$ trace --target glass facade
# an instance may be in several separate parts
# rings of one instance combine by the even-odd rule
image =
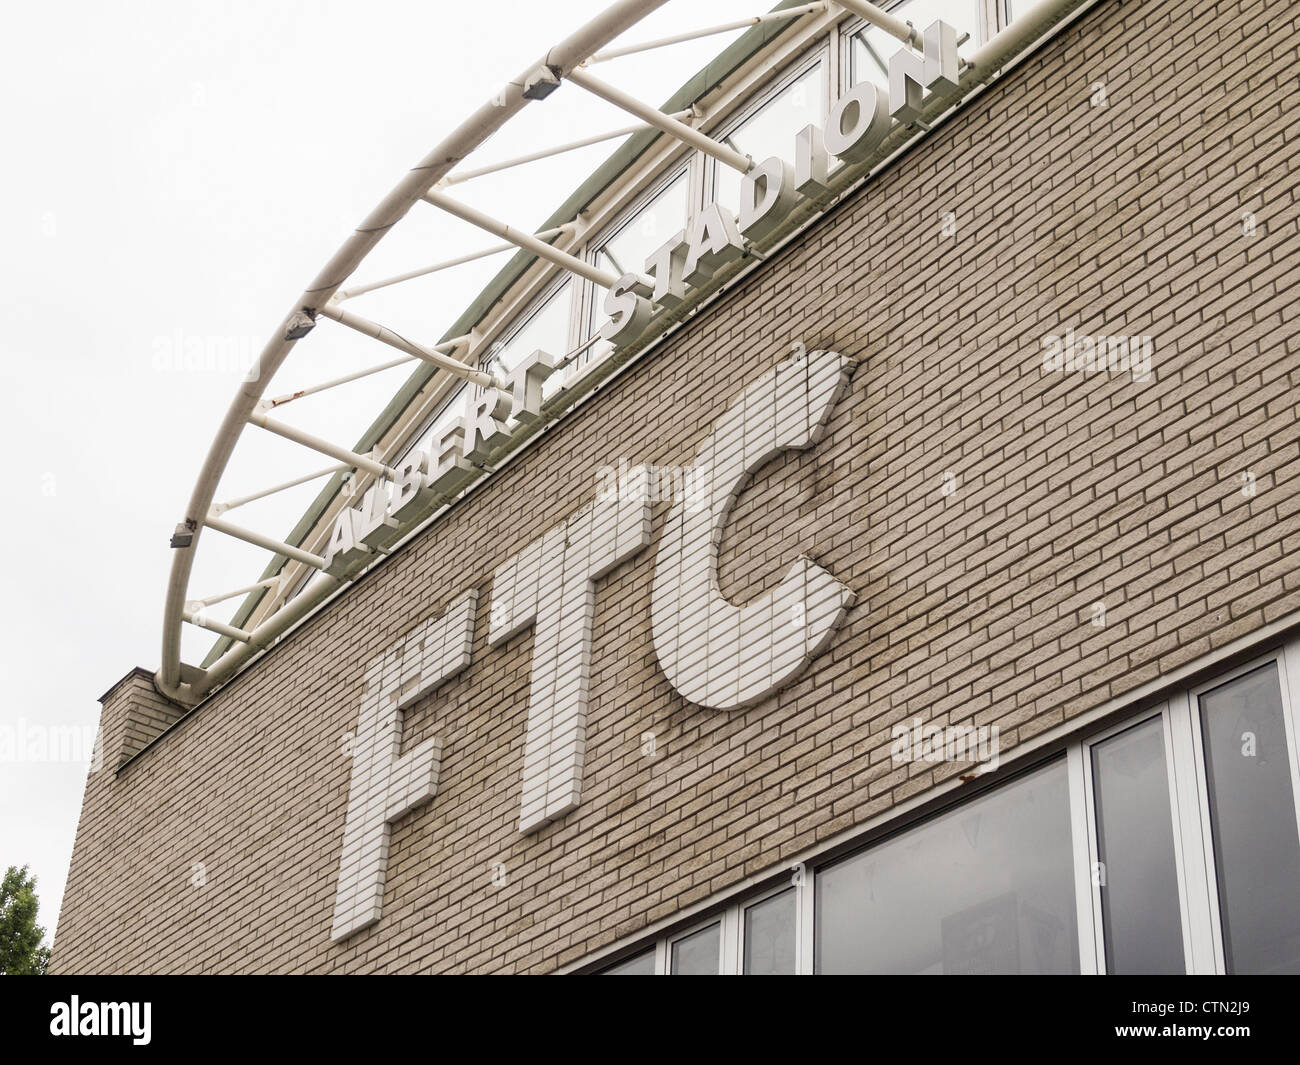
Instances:
[[[758,161],[774,155],[793,161],[794,137],[805,125],[824,123],[831,97],[871,72],[878,57],[885,64],[900,42],[848,17],[834,32],[825,34],[800,59],[776,72],[716,128],[704,127],[705,132]],[[680,156],[669,163],[648,197],[630,205],[609,220],[602,220],[588,241],[572,252],[612,273],[643,272],[646,258],[686,225],[698,205],[714,199],[734,214],[738,209],[741,174],[694,152],[683,165]],[[590,281],[571,279],[544,299],[541,310],[534,305],[499,333],[506,340],[491,344],[482,359],[484,366],[496,360],[507,370],[537,347],[561,357],[580,348],[565,373],[572,375],[607,356],[610,345],[592,338],[603,322],[604,289]],[[981,7],[972,0],[906,0],[882,6],[924,28],[932,18],[943,17],[977,41],[986,35],[978,23]],[[427,431],[403,448],[402,455],[427,443]],[[546,387],[553,393],[560,383],[558,374]],[[831,85],[831,71],[839,68],[838,84]],[[459,409],[464,406],[464,392],[454,405]]]
[[[889,58],[904,45],[895,37],[874,26],[865,26],[849,38],[848,62],[851,85],[869,80],[887,89]],[[934,20],[945,21],[956,29],[959,37],[964,33],[970,33],[972,42],[979,39],[980,3],[975,0],[909,0],[904,4],[895,6],[890,9],[909,22],[921,33]]]
[[[1098,860],[1094,875],[1102,905],[1107,972],[1116,973],[1176,973],[1185,971],[1177,867],[1162,719],[1151,718],[1091,747]]]
[[[1293,760],[1289,751],[1277,664],[1271,663],[1204,693],[1198,698],[1205,756],[1214,857],[1226,968],[1228,972],[1300,973],[1300,842],[1297,832]]]
[[[906,973],[923,974],[1016,973],[1039,974],[1077,972],[1078,966],[1069,797],[1065,759],[1061,759],[823,870],[816,878],[815,960],[817,973]]]
[[[639,972],[966,974],[970,973],[1300,973],[1300,819],[1297,814],[1297,711],[1288,694],[1288,676],[1300,677],[1300,640],[1198,687],[1181,689],[1118,724],[1058,744],[1042,761],[838,858],[792,866],[784,883],[721,905],[709,923],[665,937],[635,956]],[[605,972],[625,971],[627,959]]]
[[[760,163],[771,155],[792,161],[795,137],[806,125],[822,125],[827,109],[826,62],[820,59],[792,79],[720,138],[727,145]],[[734,214],[738,211],[742,175],[733,168],[713,163],[714,177],[712,198]]]

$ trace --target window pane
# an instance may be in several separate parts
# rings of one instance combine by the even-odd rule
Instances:
[[[935,20],[941,20],[956,28],[958,38],[964,33],[970,33],[970,42],[959,50],[966,55],[977,45],[979,37],[978,4],[973,0],[909,0],[903,4],[890,6],[889,11],[904,20],[909,21],[921,33]],[[851,38],[849,59],[850,69],[850,82],[854,84],[869,80],[883,87],[888,85],[888,62],[890,57],[903,46],[902,42],[878,28],[869,26],[864,28]]]
[[[676,233],[684,228],[687,219],[689,185],[686,172],[682,171],[648,201],[618,229],[616,233],[602,244],[596,255],[596,265],[620,275],[627,272],[643,273],[646,259]]]
[[[818,62],[770,100],[759,110],[721,139],[758,163],[774,155],[786,160],[793,160],[795,136],[808,124],[820,125],[825,117],[824,63]],[[730,167],[716,164],[713,199],[733,214],[738,211],[741,174]]]
[[[643,273],[646,259],[686,225],[688,213],[689,183],[687,172],[683,170],[657,192],[619,227],[616,232],[602,243],[594,255],[597,266],[621,275],[627,272]],[[584,339],[596,331],[607,318],[603,308],[605,293],[604,289],[596,289],[590,302],[589,317]],[[578,356],[574,364],[575,369],[594,359],[598,360],[611,350],[611,345],[600,340]]]
[[[466,401],[466,388],[462,386],[449,395],[442,408],[428,428],[421,435],[403,454],[403,458],[415,451],[423,450],[431,452],[435,451],[443,436],[465,412]]]
[[[1092,747],[1092,760],[1099,857],[1104,873],[1101,892],[1107,972],[1119,974],[1184,973],[1181,915],[1162,721],[1157,716]]]
[[[750,975],[792,975],[795,971],[795,889],[789,888],[779,894],[746,908],[744,916],[744,973]]]
[[[1228,972],[1300,973],[1300,854],[1290,764],[1276,663],[1271,663],[1199,696],[1225,956]]]
[[[655,952],[653,948],[614,964],[608,968],[602,970],[601,975],[654,975],[655,969]]]
[[[673,943],[671,954],[671,972],[675,975],[714,975],[719,973],[720,943],[720,921]]]
[[[570,283],[566,282],[550,296],[502,346],[493,345],[487,364],[499,363],[502,370],[509,372],[534,350],[541,349],[559,358],[568,352],[570,297]]]
[[[816,874],[816,970],[825,973],[1062,973],[1078,971],[1078,936],[1074,903],[1073,862],[1066,764],[1062,758]]]

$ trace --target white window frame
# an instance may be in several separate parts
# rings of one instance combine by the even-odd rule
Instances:
[[[1275,663],[1279,686],[1284,730],[1286,738],[1298,842],[1300,846],[1300,759],[1297,755],[1297,694],[1300,688],[1300,642],[1292,639],[1284,645],[1237,665],[1183,691],[1187,724],[1190,728],[1195,759],[1194,766],[1198,800],[1195,809],[1199,816],[1201,851],[1212,935],[1214,973],[1227,973],[1209,798],[1209,785],[1199,702],[1201,695],[1270,663]]]
[[[788,878],[772,881],[761,889],[745,893],[723,907],[714,909],[654,940],[655,960],[654,970],[656,975],[671,975],[672,951],[673,945],[716,924],[720,926],[718,975],[739,975],[744,973],[744,914],[747,909],[790,890],[794,890],[795,932],[795,975],[811,973],[811,928],[807,923],[811,916],[812,870],[793,867]],[[597,971],[607,970],[643,953],[650,947],[649,942],[642,942],[620,953],[617,959],[601,963]]]
[[[1009,0],[971,0],[976,9],[976,23],[972,38],[964,48],[979,47],[1007,25],[1004,16],[1005,7]],[[841,93],[851,87],[852,67],[851,53],[852,39],[858,32],[870,27],[866,21],[857,16],[851,16],[841,21],[837,26],[839,39],[837,51],[839,74],[838,86]],[[908,0],[896,0],[878,4],[883,10],[892,11],[905,6]],[[917,25],[915,29],[922,32],[927,27]]]
[[[1086,899],[1079,907],[1080,958],[1082,971],[1103,974],[1107,972],[1101,886],[1094,874],[1100,862],[1100,841],[1098,832],[1092,752],[1094,748],[1131,729],[1158,719],[1161,727],[1175,861],[1175,871],[1179,900],[1184,967],[1190,969],[1196,954],[1190,899],[1203,896],[1203,876],[1199,863],[1193,867],[1194,883],[1188,880],[1189,868],[1184,856],[1184,840],[1179,828],[1182,807],[1175,762],[1174,727],[1169,702],[1160,702],[1084,739],[1079,746],[1079,763],[1082,774],[1084,812],[1082,826],[1086,831],[1086,849],[1082,864],[1088,887]],[[1074,822],[1076,833],[1081,824],[1076,816]],[[1081,866],[1076,857],[1076,876]]]
[[[686,216],[682,220],[682,228],[686,227],[688,221],[699,209],[696,203],[698,190],[697,160],[703,153],[690,152],[678,157],[664,169],[626,209],[602,227],[598,234],[587,239],[579,255],[585,260],[596,266],[600,250],[628,226],[633,224],[642,211],[662,192],[681,176],[686,180]],[[582,298],[577,308],[576,330],[571,330],[570,352],[589,338],[596,332],[593,327],[589,332],[589,324],[599,325],[599,301],[603,299],[605,290],[591,281],[583,281],[579,287],[583,290]],[[644,264],[637,263],[632,265],[624,264],[628,270],[643,271]],[[579,358],[578,363],[591,361],[590,352],[596,350],[594,346],[589,350],[587,359]]]
[[[719,946],[718,975],[728,975],[727,963],[728,957],[728,921],[729,911],[715,912],[691,925],[663,938],[661,955],[658,959],[663,967],[656,970],[662,975],[671,975],[672,949],[675,944],[691,937],[715,925],[719,925]]]
[[[793,874],[789,881],[775,883],[759,893],[749,895],[728,909],[734,925],[731,947],[733,955],[730,959],[731,971],[739,975],[744,975],[744,948],[745,912],[752,907],[790,891],[794,891],[795,935],[795,975],[799,974],[800,942],[801,892]]]
[[[730,136],[814,66],[820,63],[825,67],[822,97],[822,116],[824,121],[836,96],[836,65],[832,61],[832,40],[833,34],[810,44],[805,50],[782,66],[779,73],[764,83],[759,90],[747,98],[722,121],[709,129],[708,135],[717,141],[725,143]],[[702,153],[695,152],[701,161],[701,208],[716,199],[716,180],[717,168],[722,165],[717,160],[704,157]],[[793,141],[789,153],[793,158]]]
[[[1105,974],[1106,962],[1100,886],[1093,875],[1098,859],[1095,789],[1092,768],[1092,748],[1129,729],[1158,718],[1161,722],[1168,784],[1185,967],[1187,974],[1224,974],[1225,959],[1199,702],[1201,695],[1271,663],[1276,663],[1292,787],[1298,845],[1300,841],[1300,636],[1293,636],[1229,667],[1207,670],[1196,683],[1179,685],[1160,701],[1146,702],[1097,729],[1083,730],[1059,747],[1014,768],[1006,777],[918,816],[904,816],[894,825],[874,830],[859,846],[837,848],[833,856],[792,866],[783,878],[769,880],[763,890],[744,892],[656,939],[657,973],[669,973],[672,943],[721,920],[719,973],[743,973],[743,916],[745,909],[794,885],[796,918],[796,975],[814,973],[815,929],[815,880],[819,869],[882,843],[978,798],[1064,755],[1069,788],[1079,965],[1081,974]],[[622,960],[649,947],[648,940],[618,954]],[[601,960],[599,969],[614,964]]]
[[[480,369],[490,370],[493,351],[497,348],[507,346],[541,313],[566,284],[570,286],[565,347],[564,351],[549,353],[561,359],[576,347],[575,332],[576,325],[574,307],[581,298],[579,279],[563,271],[555,271],[524,309],[509,322],[507,327],[497,331],[491,338],[482,342],[476,355]],[[482,386],[475,386],[475,396],[482,393]]]
[[[597,258],[602,248],[634,221],[650,203],[680,177],[685,176],[687,183],[686,208],[687,214],[682,220],[683,229],[690,216],[697,210],[694,195],[693,157],[701,153],[690,153],[665,167],[627,207],[600,229],[599,233],[588,237],[583,248],[583,258],[594,265],[599,265]],[[626,269],[639,271],[645,269],[642,263],[624,264]],[[595,291],[600,291],[600,287],[588,281],[586,286]]]

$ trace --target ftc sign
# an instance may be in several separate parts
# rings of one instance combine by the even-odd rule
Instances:
[[[651,607],[652,640],[660,666],[681,696],[709,710],[728,711],[755,703],[792,681],[826,647],[855,597],[848,588],[807,557],[799,558],[776,588],[738,607],[721,596],[718,581],[718,553],[729,510],[748,476],[784,450],[811,448],[821,437],[855,363],[830,351],[791,357],[749,387],[716,423],[697,453],[693,473],[704,503],[679,496],[671,507],[656,555]],[[581,796],[596,581],[650,545],[651,503],[647,470],[641,466],[626,473],[614,493],[606,491],[494,571],[488,644],[495,647],[531,626],[533,648],[518,830],[528,834],[577,807]],[[477,594],[472,590],[370,665],[354,742],[352,774],[332,934],[339,941],[380,919],[391,822],[436,794],[441,750],[438,739],[427,739],[400,756],[402,709],[469,665]]]

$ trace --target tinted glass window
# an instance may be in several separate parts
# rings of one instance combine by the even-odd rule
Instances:
[[[796,134],[807,125],[821,125],[825,117],[825,64],[819,62],[798,77],[722,138],[723,142],[760,163],[772,155],[788,161],[793,161]],[[715,163],[714,200],[735,216],[739,208],[741,173],[728,166]]]
[[[1226,966],[1229,972],[1300,973],[1300,854],[1290,761],[1276,664],[1271,663],[1202,694],[1199,699]]]
[[[1177,872],[1162,720],[1157,716],[1093,746],[1091,752],[1107,971],[1111,973],[1183,973],[1184,961]]]
[[[815,956],[818,973],[1064,973],[1078,970],[1078,935],[1075,910],[1070,814],[1065,760],[1060,759],[821,871],[815,878],[816,910]]]
[[[601,975],[654,975],[655,969],[655,952],[653,948],[619,962],[602,971]]]
[[[673,942],[671,950],[671,972],[675,975],[713,975],[719,972],[721,924],[716,922],[707,927]]]
[[[796,894],[793,887],[746,908],[744,912],[744,973],[750,975],[789,975],[795,973],[795,916]]]

